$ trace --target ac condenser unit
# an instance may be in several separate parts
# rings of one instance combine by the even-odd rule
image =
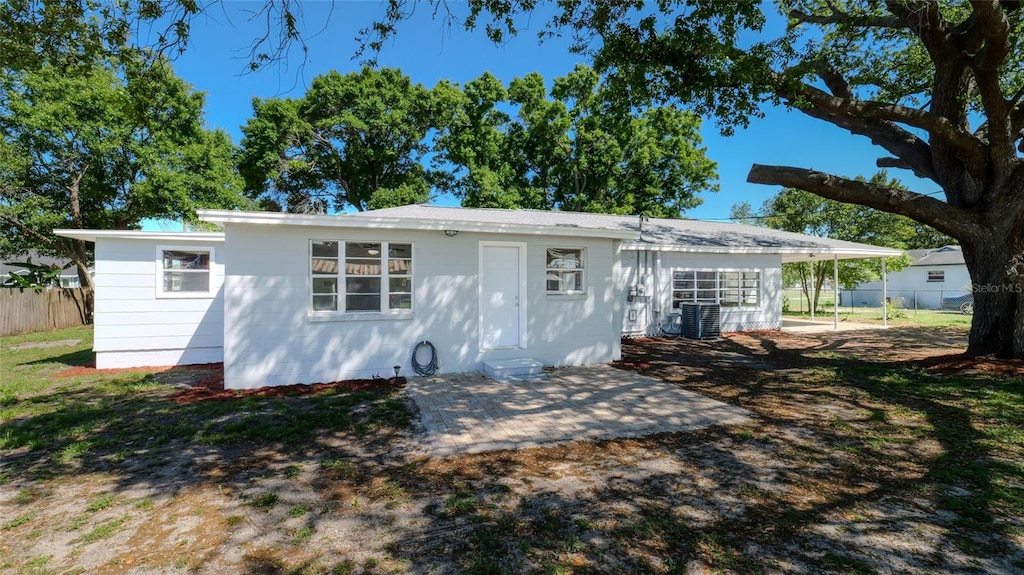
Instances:
[[[721,305],[713,303],[683,303],[680,308],[681,316],[681,335],[686,338],[704,340],[717,339],[721,334]]]

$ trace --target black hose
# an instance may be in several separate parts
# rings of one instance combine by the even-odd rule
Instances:
[[[411,361],[413,369],[419,376],[431,376],[435,374],[438,368],[438,358],[437,351],[434,345],[428,341],[424,340],[416,345],[413,352]],[[425,365],[419,363],[417,359],[420,350],[424,346],[430,347],[430,362]]]

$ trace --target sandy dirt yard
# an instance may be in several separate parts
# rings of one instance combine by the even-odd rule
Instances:
[[[963,330],[903,329],[800,335],[772,332],[732,335],[714,342],[651,340],[625,342],[620,368],[635,370],[746,409],[755,416],[746,424],[675,434],[430,459],[421,443],[416,409],[398,381],[292,389],[284,393],[246,394],[218,391],[218,366],[102,373],[82,367],[85,347],[5,351],[3,370],[36,383],[0,396],[0,573],[217,573],[298,574],[331,573],[1024,573],[1024,365],[1020,362],[961,357]]]

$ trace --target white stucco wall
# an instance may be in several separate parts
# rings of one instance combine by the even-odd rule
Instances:
[[[462,232],[451,238],[438,231],[349,230],[334,228],[227,224],[225,247],[224,325],[225,383],[231,389],[393,375],[393,365],[401,365],[401,375],[413,375],[410,356],[416,343],[427,339],[437,347],[441,372],[480,370],[484,359],[530,357],[549,365],[579,365],[606,362],[618,358],[621,317],[621,292],[615,289],[613,270],[618,264],[617,244],[613,240]],[[338,316],[329,321],[311,317],[309,306],[309,243],[310,239],[413,242],[414,313],[406,316],[369,318],[355,314]],[[523,242],[527,245],[526,348],[480,351],[478,278],[479,241]],[[581,247],[586,249],[586,293],[578,296],[550,296],[545,291],[545,255],[547,247]]]
[[[621,257],[622,272],[627,288],[623,290],[624,309],[622,326],[625,336],[658,334],[658,324],[664,323],[666,314],[671,312],[671,292],[672,272],[678,270],[713,271],[759,271],[761,275],[761,290],[758,307],[722,307],[722,332],[744,331],[781,328],[782,306],[781,255],[737,254],[698,254],[666,251],[654,252],[623,251]],[[645,294],[636,296],[633,302],[627,301],[628,285],[643,285]]]
[[[171,242],[151,240],[98,238],[96,244],[95,285],[94,348],[98,369],[110,368],[196,364],[218,362],[223,360],[223,299],[222,295],[223,269],[222,243],[208,241],[194,242],[184,239]],[[158,246],[199,247],[212,249],[211,281],[213,297],[157,297]]]
[[[900,297],[904,308],[914,309],[916,304],[916,309],[939,309],[942,298],[960,296],[971,292],[971,279],[965,264],[950,265],[912,266],[896,272],[887,273],[887,294],[891,301]],[[844,306],[881,306],[882,281],[863,283],[853,291],[842,290],[841,301]],[[944,270],[944,282],[928,282],[928,271]]]

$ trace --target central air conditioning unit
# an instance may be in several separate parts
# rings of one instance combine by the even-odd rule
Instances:
[[[720,338],[721,332],[721,305],[714,303],[683,303],[680,308],[681,316],[681,336],[691,339],[707,340]]]

